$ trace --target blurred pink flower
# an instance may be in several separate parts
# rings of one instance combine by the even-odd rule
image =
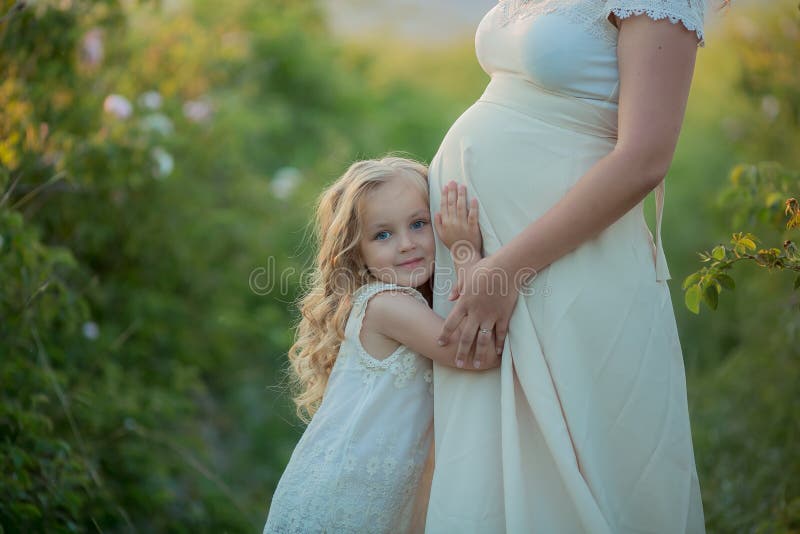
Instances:
[[[185,117],[190,120],[197,123],[206,121],[210,118],[212,110],[210,105],[208,102],[200,100],[192,100],[184,103],[183,108],[183,112]]]
[[[95,28],[88,31],[84,36],[82,40],[80,49],[82,58],[85,64],[93,67],[97,65],[102,61],[104,54],[104,47],[102,37],[102,30]]]
[[[132,106],[129,100],[123,96],[116,94],[111,94],[106,97],[103,104],[104,111],[113,115],[121,119],[127,119],[132,114]]]

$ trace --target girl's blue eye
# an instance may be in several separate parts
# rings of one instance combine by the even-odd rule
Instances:
[[[383,230],[385,231],[378,232],[374,237],[374,239],[379,240],[386,240],[391,235],[390,232]],[[417,220],[410,226],[414,229],[419,229],[423,227],[427,224],[427,220]],[[388,236],[384,238],[380,237],[385,234]]]

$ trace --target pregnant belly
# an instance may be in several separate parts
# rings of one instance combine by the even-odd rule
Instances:
[[[567,192],[593,164],[612,150],[615,140],[573,131],[496,103],[478,101],[463,113],[449,130],[431,163],[430,182],[433,207],[434,196],[444,184],[451,180],[466,184],[470,195],[476,195],[481,203],[481,208],[496,216],[501,212],[518,221],[538,218]]]
[[[480,224],[486,254],[491,254],[555,205],[567,192],[599,160],[613,150],[616,140],[571,129],[498,103],[477,101],[450,128],[431,163],[429,172],[431,209],[435,214],[439,209],[442,186],[451,180],[467,185],[468,197],[477,197],[480,209]],[[625,272],[624,265],[630,262],[638,264],[643,277],[652,277],[653,263],[649,232],[640,203],[593,239],[582,244],[576,252],[580,255],[588,254],[587,261],[601,271]],[[437,240],[437,263],[447,264],[448,253]]]

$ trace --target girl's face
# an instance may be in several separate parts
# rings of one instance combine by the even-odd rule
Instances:
[[[418,287],[428,282],[434,271],[435,243],[428,204],[428,199],[414,185],[401,178],[396,178],[380,185],[368,193],[364,198],[362,216],[363,234],[360,244],[361,255],[371,274],[381,281],[409,287]]]

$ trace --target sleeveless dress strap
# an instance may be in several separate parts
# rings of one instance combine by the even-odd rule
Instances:
[[[405,286],[401,286],[394,284],[375,281],[363,285],[356,290],[353,295],[353,310],[360,316],[364,315],[366,308],[366,304],[371,297],[382,291],[400,291],[411,295],[427,305],[428,303],[424,296],[413,287]]]
[[[661,282],[671,279],[671,278],[663,248],[661,237],[661,225],[663,212],[665,189],[665,180],[662,180],[656,188],[655,191],[656,215],[656,256],[655,260],[656,274],[656,281]]]
[[[357,289],[353,295],[353,301],[350,319],[347,326],[346,337],[349,336],[357,349],[360,364],[367,373],[381,372],[390,369],[394,369],[393,364],[409,350],[403,345],[398,346],[394,352],[385,358],[377,359],[368,353],[361,343],[360,334],[368,302],[370,298],[383,291],[397,291],[410,294],[428,306],[428,302],[421,293],[411,287],[374,281],[366,284]],[[395,378],[395,386],[400,387],[406,384],[406,380],[415,372],[416,367],[413,360],[409,362],[403,361],[400,369],[402,373]],[[367,374],[364,379],[369,380],[375,377],[371,374]]]

